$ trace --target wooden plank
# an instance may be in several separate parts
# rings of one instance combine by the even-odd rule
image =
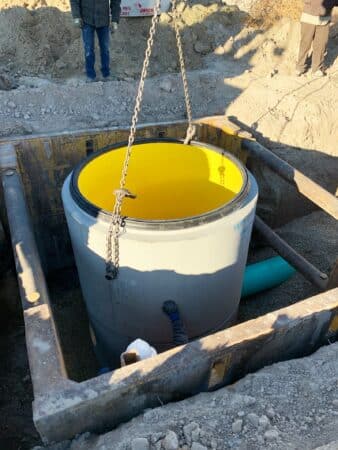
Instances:
[[[218,146],[231,153],[238,158],[245,164],[246,164],[248,152],[242,148],[242,130],[227,119],[226,116],[211,116],[198,119],[196,122],[199,126],[197,130],[198,140]]]
[[[158,406],[162,403],[178,400],[195,394],[202,391],[209,391],[232,383],[249,373],[276,362],[308,355],[329,339],[329,333],[335,329],[338,311],[338,288],[337,288],[280,310],[230,328],[183,346],[177,347],[155,357],[78,384],[71,384],[63,391],[53,392],[36,398],[34,404],[34,421],[40,433],[46,440],[55,441],[66,439],[85,431],[99,432],[107,428],[111,428],[141,413],[144,409]],[[330,334],[331,339],[336,338]]]
[[[330,273],[328,282],[327,287],[328,289],[332,289],[338,287],[338,260],[337,258]]]

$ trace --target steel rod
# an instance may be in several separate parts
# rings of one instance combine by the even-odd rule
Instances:
[[[297,252],[286,242],[273,231],[263,220],[256,216],[255,218],[254,225],[255,229],[263,236],[268,244],[281,256],[288,262],[309,281],[323,291],[327,289],[328,277],[325,273],[322,272],[313,265]]]
[[[296,187],[300,193],[329,214],[338,220],[338,199],[333,195],[285,161],[257,142],[249,139],[243,139],[242,143],[242,147],[249,152],[250,155],[262,161],[272,170]]]

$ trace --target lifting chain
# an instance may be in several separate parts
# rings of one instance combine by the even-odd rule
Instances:
[[[172,11],[175,31],[177,47],[180,65],[182,80],[183,84],[186,107],[188,123],[188,126],[185,139],[183,144],[189,144],[195,134],[196,129],[192,122],[192,111],[187,79],[183,50],[180,33],[179,26],[179,14],[177,10],[177,0],[171,0],[172,7]]]
[[[125,187],[126,180],[133,143],[134,143],[139,112],[140,112],[143,95],[145,80],[147,73],[150,58],[153,46],[155,32],[158,21],[158,16],[160,9],[160,0],[156,0],[153,17],[152,17],[148,40],[137,94],[128,141],[127,149],[120,180],[120,188],[114,191],[115,198],[115,202],[107,235],[106,270],[106,278],[109,280],[116,279],[119,268],[119,237],[125,226],[125,218],[121,216],[122,205],[124,197],[134,197]],[[114,248],[114,261],[113,258],[113,246]]]
[[[125,197],[136,198],[136,196],[129,192],[125,187],[129,164],[132,151],[132,146],[135,140],[136,129],[143,96],[144,87],[153,46],[156,28],[159,18],[160,6],[161,0],[156,0],[150,28],[140,80],[137,93],[128,142],[125,158],[123,165],[120,182],[120,187],[114,191],[115,198],[115,202],[108,230],[106,242],[106,280],[112,280],[117,277],[119,269],[119,238],[125,229],[125,218],[121,214],[123,201]],[[195,134],[195,127],[192,123],[192,113],[182,46],[178,22],[179,17],[176,6],[176,0],[172,0],[172,7],[175,32],[183,84],[187,114],[188,126],[184,143],[188,145]]]

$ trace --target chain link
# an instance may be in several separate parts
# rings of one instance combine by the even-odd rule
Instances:
[[[132,195],[125,188],[126,181],[130,158],[132,150],[132,146],[135,140],[136,128],[137,123],[142,101],[145,81],[153,46],[156,28],[159,18],[160,4],[161,0],[156,0],[156,2],[150,28],[145,55],[134,109],[126,154],[122,170],[120,182],[120,189],[114,191],[115,197],[115,202],[107,235],[106,274],[106,278],[110,280],[116,278],[119,270],[119,239],[121,232],[125,227],[125,218],[121,216],[122,205],[124,197],[131,197]],[[113,245],[114,247],[114,262],[113,259]]]
[[[106,279],[111,280],[117,277],[120,263],[119,258],[119,238],[125,229],[125,217],[121,216],[122,204],[125,197],[136,198],[125,187],[129,164],[132,151],[132,146],[135,140],[136,130],[143,94],[145,81],[154,42],[155,29],[159,19],[160,5],[161,0],[156,0],[156,2],[150,28],[145,55],[132,119],[126,154],[121,174],[120,184],[120,188],[114,191],[115,198],[115,202],[107,235],[106,248]],[[179,17],[176,5],[176,0],[172,0],[172,7],[176,39],[184,91],[188,122],[188,127],[184,143],[188,145],[195,134],[195,127],[192,122],[192,112],[187,79],[181,39],[178,22]]]
[[[195,135],[196,129],[192,122],[192,111],[190,98],[187,78],[183,50],[178,21],[180,16],[177,10],[177,0],[172,0],[172,9],[176,39],[178,53],[184,92],[186,107],[188,123],[188,128],[186,133],[186,137],[184,143],[189,144],[192,139]]]

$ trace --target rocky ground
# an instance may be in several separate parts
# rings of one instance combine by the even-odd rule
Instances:
[[[236,0],[216,3],[205,0],[180,7],[182,15],[180,23],[185,51],[194,117],[225,113],[252,130],[258,139],[333,193],[337,195],[338,151],[337,103],[338,85],[338,27],[333,25],[327,59],[329,76],[315,80],[310,74],[296,79],[293,75],[299,40],[299,24],[287,18],[265,22],[265,29],[247,15],[253,0]],[[150,411],[106,435],[96,436],[86,434],[73,441],[54,446],[52,450],[157,449],[172,450],[239,449],[314,449],[337,450],[338,385],[337,348],[336,344],[322,349],[312,357],[278,364],[246,377],[234,385],[211,394],[202,394],[189,400]],[[0,7],[0,139],[26,134],[57,132],[94,127],[127,126],[130,122],[150,19],[123,19],[112,43],[111,60],[115,81],[86,84],[83,75],[83,51],[79,31],[73,28],[67,0],[2,0]],[[0,363],[0,448],[6,450],[29,449],[39,441],[31,420],[30,404],[32,396],[21,320],[15,320],[1,330]],[[161,16],[140,118],[142,123],[181,119],[186,116],[174,40],[171,13]],[[326,272],[337,253],[337,224],[322,213],[315,213],[290,223],[281,229],[282,236]],[[249,299],[240,311],[241,320],[275,309],[312,294],[314,289],[298,275],[282,287],[261,296],[261,307]],[[282,186],[274,175],[266,171],[258,174],[274,209],[278,208],[286,223],[289,187]],[[300,209],[299,215],[312,211]],[[258,173],[261,168],[252,167]]]
[[[300,450],[318,449],[330,444],[327,448],[337,449],[338,405],[338,343],[322,348],[311,357],[279,363],[265,368],[254,374],[247,376],[235,384],[212,393],[198,395],[188,400],[147,411],[142,415],[104,435],[98,436],[87,433],[70,442],[65,442],[48,448],[51,450],[207,450],[214,449],[259,450],[263,449]],[[41,446],[33,450],[42,450]]]

